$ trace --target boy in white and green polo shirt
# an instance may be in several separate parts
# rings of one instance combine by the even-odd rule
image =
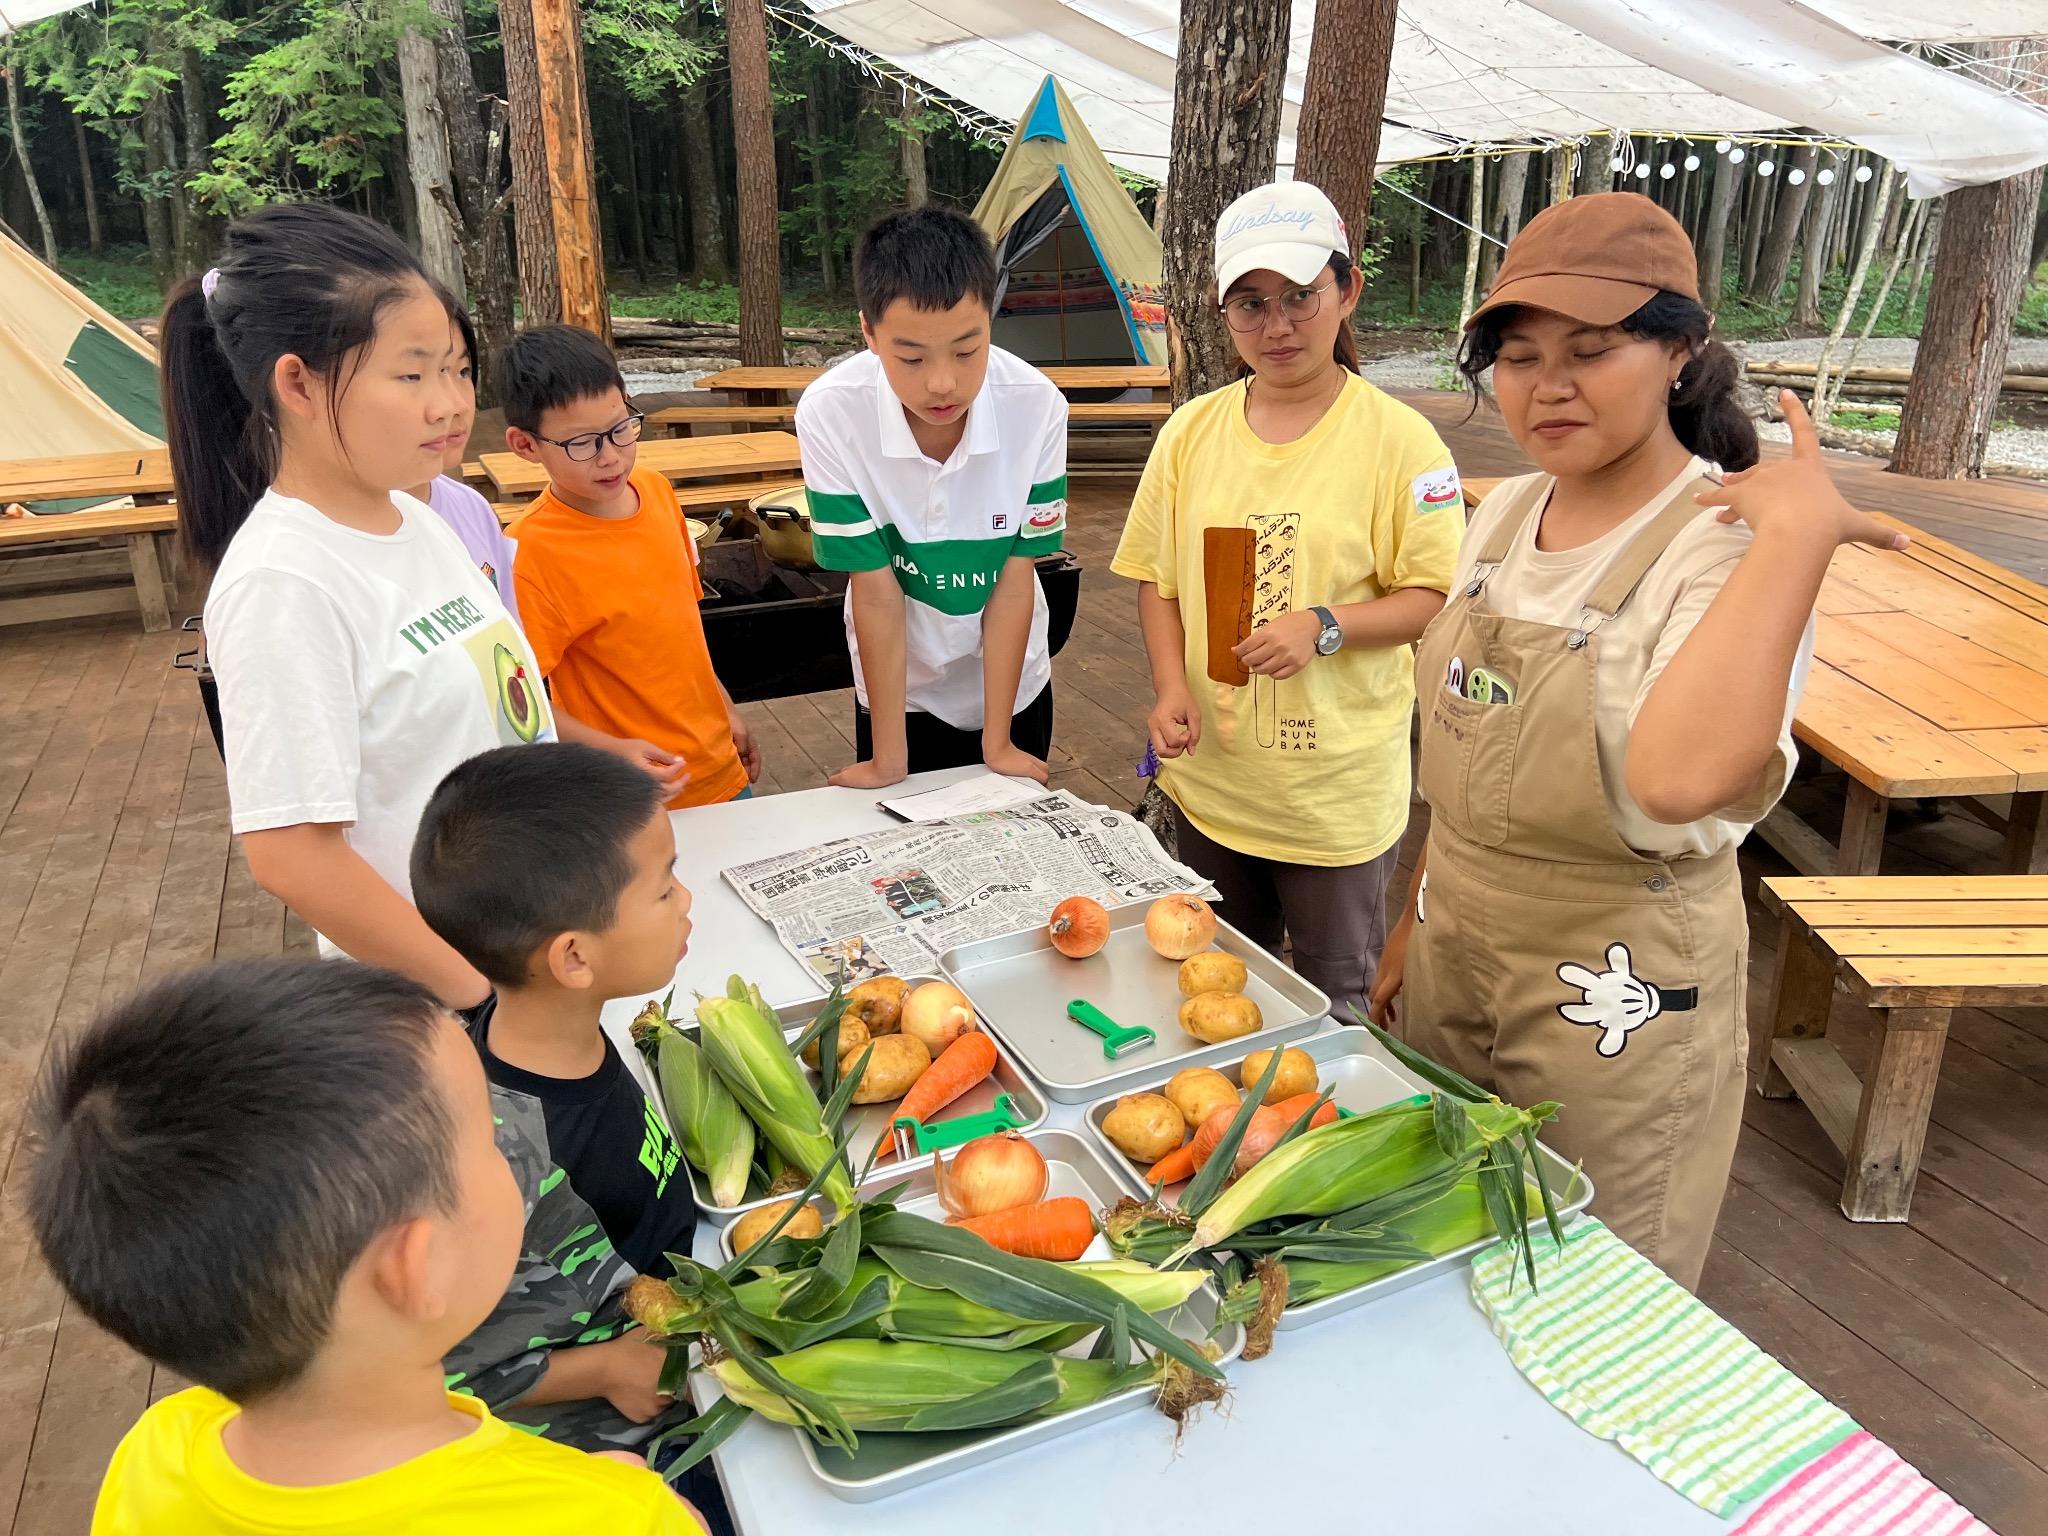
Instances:
[[[980,226],[952,209],[929,207],[887,215],[862,235],[853,271],[867,351],[830,369],[804,392],[795,415],[818,562],[823,568],[852,572],[845,606],[857,688],[857,763],[831,778],[842,787],[879,788],[917,772],[984,762],[994,771],[1047,781],[1053,717],[1046,602],[1032,561],[1060,550],[1065,526],[1067,408],[1063,397],[1038,369],[990,344],[997,266]]]

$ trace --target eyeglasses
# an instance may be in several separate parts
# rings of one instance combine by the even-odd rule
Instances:
[[[1266,325],[1275,305],[1288,320],[1298,323],[1312,318],[1319,312],[1322,294],[1332,285],[1325,283],[1314,287],[1294,287],[1270,297],[1246,295],[1226,302],[1220,306],[1230,328],[1243,333],[1258,331]]]
[[[564,440],[557,440],[534,434],[537,439],[562,449],[571,462],[584,462],[594,459],[602,450],[602,444],[608,442],[619,448],[630,446],[641,437],[645,419],[644,413],[634,411],[609,431],[583,434]]]

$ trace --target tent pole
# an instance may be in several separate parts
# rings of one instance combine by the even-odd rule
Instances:
[[[1062,362],[1070,362],[1067,339],[1066,310],[1064,291],[1064,264],[1061,227],[1057,224],[1053,232],[1055,261],[1057,311],[1059,318],[1059,333],[1060,355]]]

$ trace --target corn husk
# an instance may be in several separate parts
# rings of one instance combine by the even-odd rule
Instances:
[[[831,1404],[853,1432],[902,1432],[973,1429],[1027,1421],[1085,1407],[1132,1386],[1159,1379],[1162,1367],[1152,1360],[1127,1368],[1106,1360],[1079,1360],[1030,1350],[1001,1352],[930,1343],[839,1338],[765,1361],[786,1382]],[[808,1428],[807,1416],[780,1392],[762,1383],[739,1361],[727,1357],[711,1368],[727,1396],[774,1422]]]
[[[707,1178],[714,1205],[735,1207],[745,1199],[756,1139],[755,1126],[713,1070],[699,1044],[668,1024],[660,1004],[650,1004],[632,1026],[635,1038],[650,1057],[668,1118],[686,1160]]]
[[[1451,1190],[1418,1209],[1385,1225],[1383,1232],[1391,1245],[1408,1245],[1436,1258],[1494,1235],[1494,1226],[1476,1174],[1460,1180]],[[1289,1276],[1288,1305],[1297,1306],[1336,1295],[1396,1272],[1418,1262],[1412,1257],[1393,1257],[1376,1260],[1340,1262],[1288,1256],[1283,1259]]]
[[[772,1016],[754,1003],[729,996],[702,999],[697,1010],[702,1047],[715,1073],[764,1135],[789,1161],[813,1176],[837,1158],[832,1136],[825,1129],[821,1104]],[[834,1167],[823,1183],[822,1192],[840,1212],[851,1208],[854,1198],[851,1179],[844,1167]]]

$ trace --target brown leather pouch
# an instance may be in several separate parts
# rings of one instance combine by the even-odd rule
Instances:
[[[1255,535],[1249,528],[1211,528],[1203,530],[1203,564],[1207,641],[1207,674],[1215,682],[1232,686],[1246,686],[1251,678],[1233,651],[1251,633],[1254,592]]]

